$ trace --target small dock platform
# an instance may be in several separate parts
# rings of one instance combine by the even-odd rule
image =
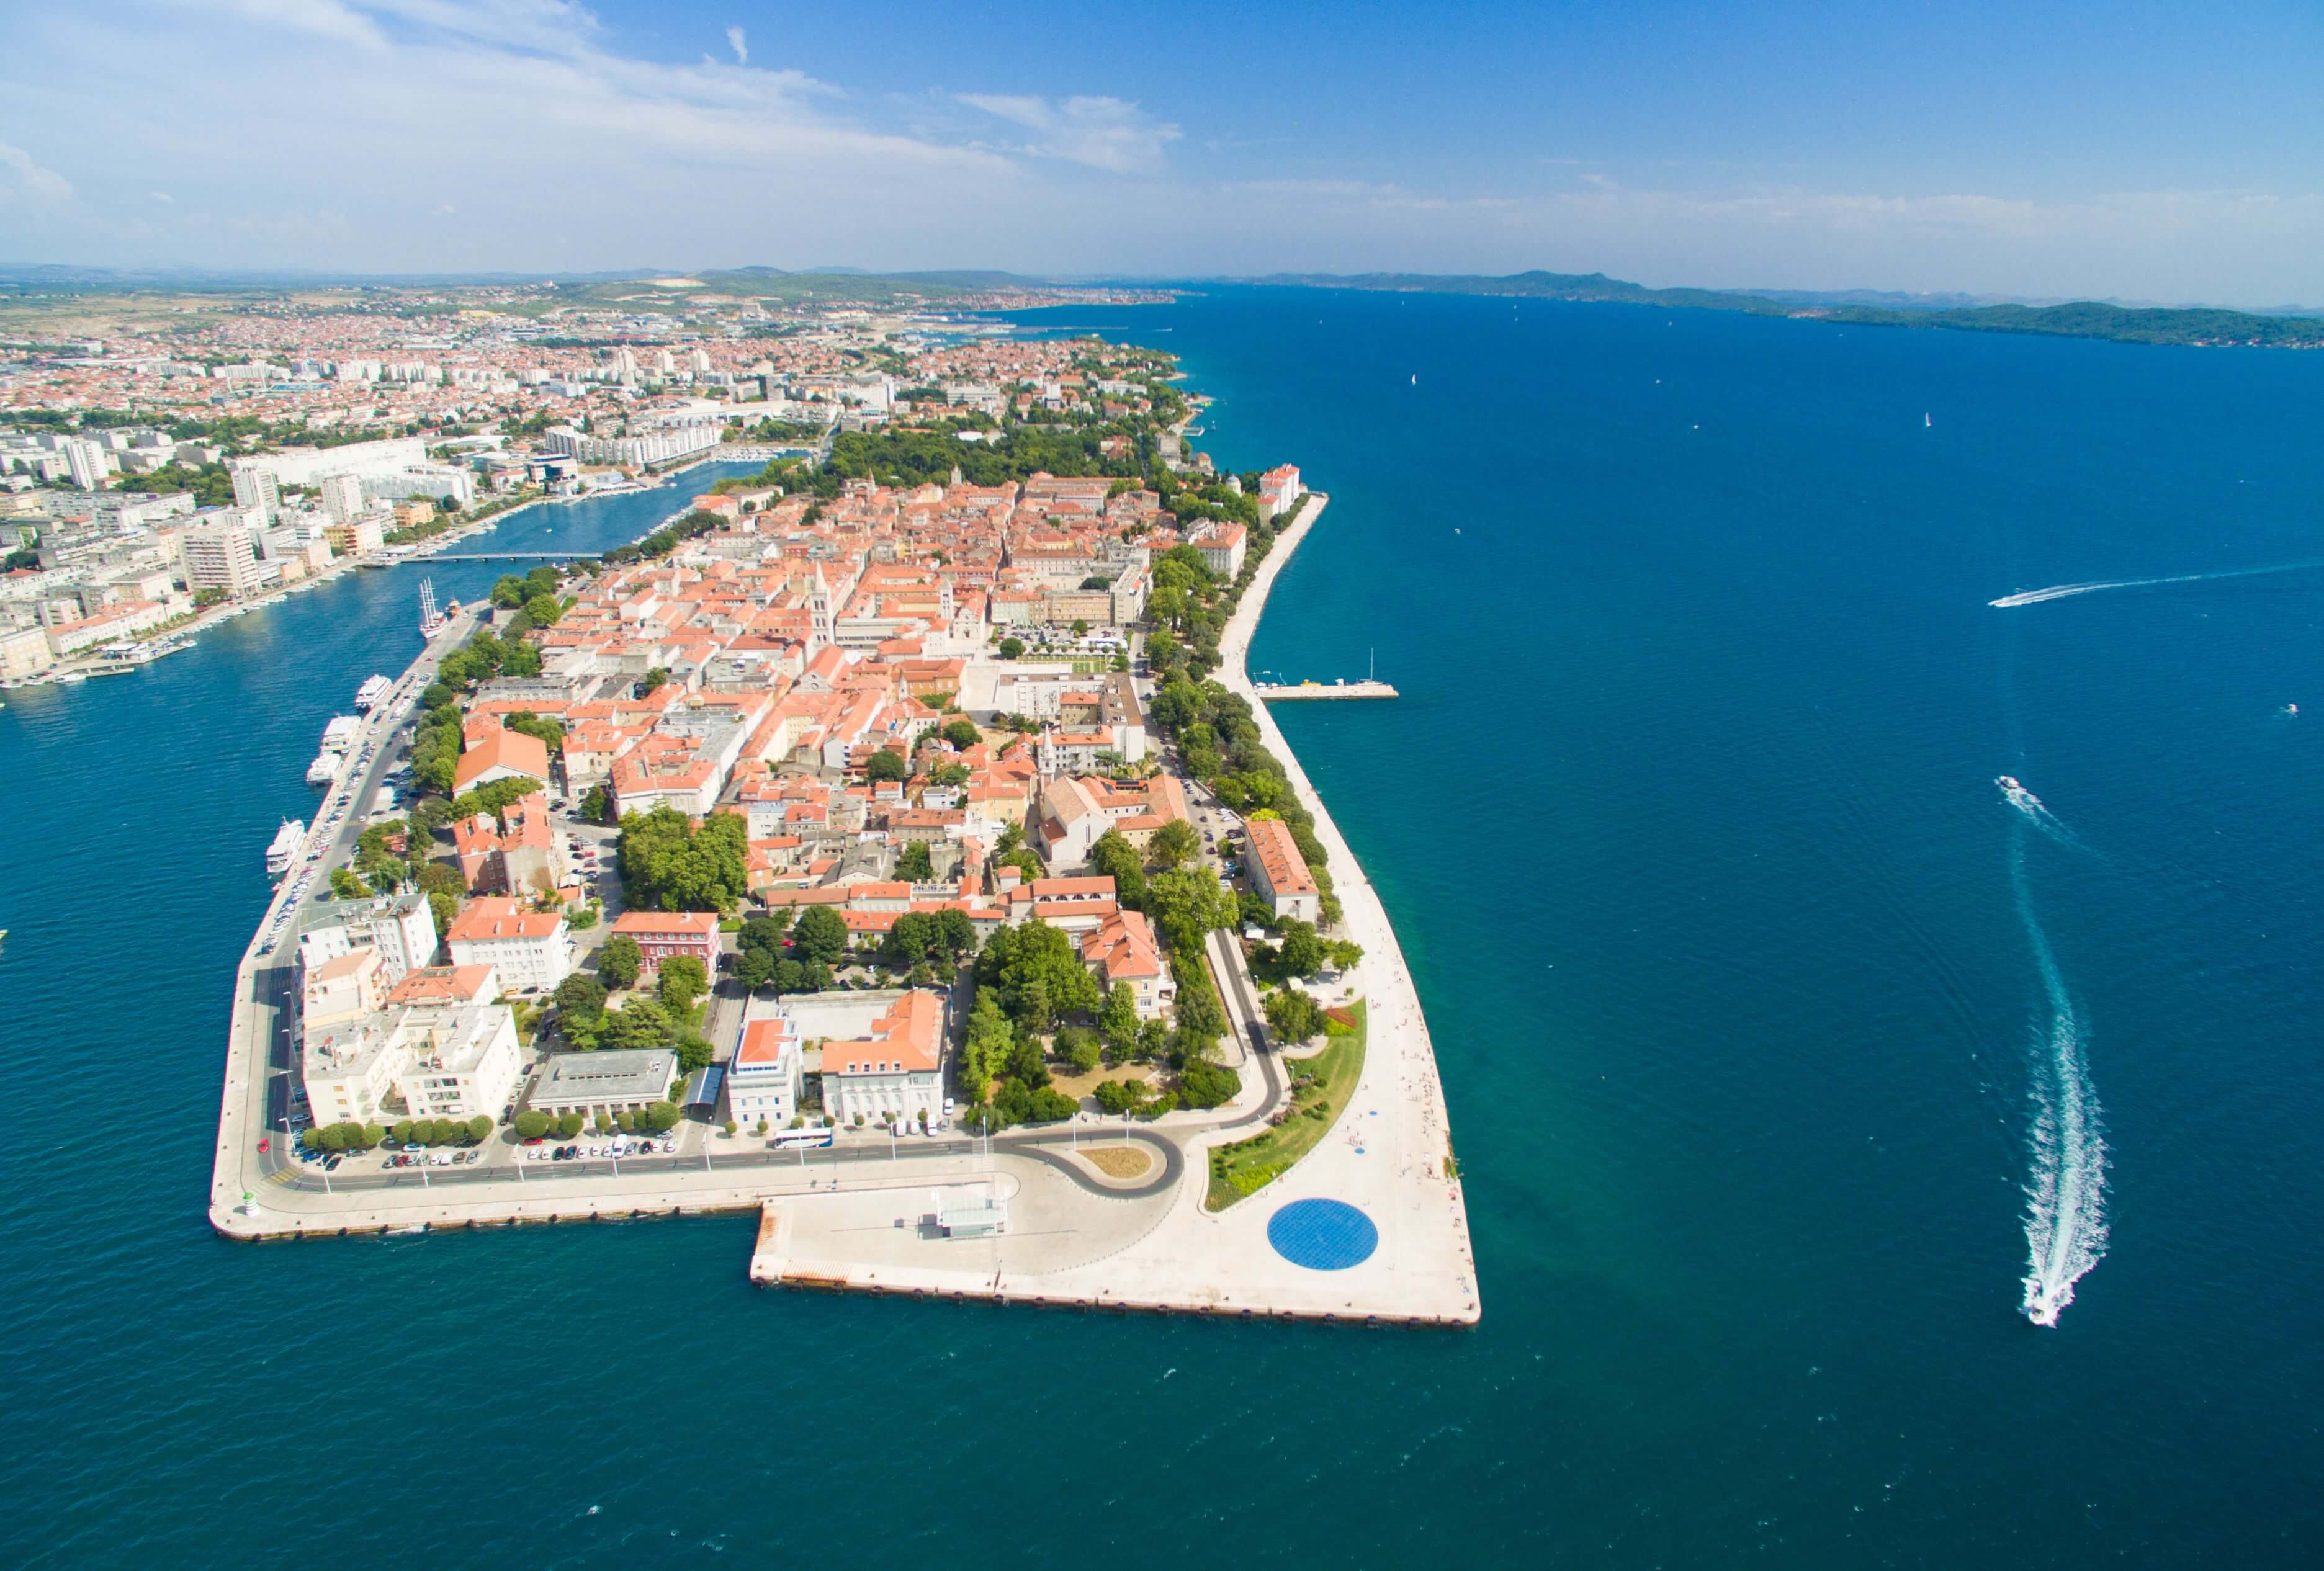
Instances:
[[[1254,691],[1259,699],[1268,702],[1293,700],[1373,700],[1394,699],[1399,696],[1396,688],[1382,680],[1368,679],[1357,682],[1342,681],[1330,684],[1309,682],[1296,684],[1254,684]]]

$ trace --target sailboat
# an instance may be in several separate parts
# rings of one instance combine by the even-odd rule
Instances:
[[[1932,418],[1929,413],[1924,412],[1924,428],[1929,428],[1932,427]]]

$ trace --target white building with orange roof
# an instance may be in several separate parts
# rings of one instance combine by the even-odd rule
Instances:
[[[936,993],[917,989],[904,993],[861,1039],[826,1042],[822,1050],[821,1082],[825,1113],[840,1122],[936,1124],[942,1116],[945,1005]]]
[[[793,1020],[780,1013],[747,1023],[724,1079],[730,1116],[746,1131],[784,1129],[797,1115],[804,1089],[804,1047]]]
[[[563,914],[529,911],[512,896],[488,896],[474,900],[455,920],[446,938],[455,966],[492,965],[505,988],[517,992],[551,992],[575,968],[575,946]]]
[[[1312,923],[1320,919],[1320,890],[1288,826],[1278,820],[1254,820],[1245,824],[1249,849],[1246,865],[1254,891],[1268,901],[1277,917],[1290,916]]]
[[[454,785],[456,795],[500,779],[523,776],[546,785],[550,776],[548,749],[539,738],[504,729],[493,716],[488,728],[464,749],[456,766]]]

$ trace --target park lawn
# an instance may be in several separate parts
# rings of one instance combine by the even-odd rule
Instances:
[[[1305,1061],[1284,1060],[1289,1072],[1313,1074],[1317,1083],[1296,1101],[1296,1111],[1283,1123],[1250,1139],[1213,1151],[1205,1208],[1222,1211],[1279,1178],[1335,1127],[1360,1077],[1368,1039],[1368,1014],[1363,1001],[1352,1005],[1357,1027],[1349,1034],[1332,1036],[1325,1049]]]

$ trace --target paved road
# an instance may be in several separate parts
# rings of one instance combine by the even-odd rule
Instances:
[[[1040,1161],[1067,1175],[1090,1192],[1110,1198],[1141,1199],[1169,1190],[1185,1172],[1185,1156],[1177,1143],[1151,1130],[1110,1121],[1079,1126],[1058,1125],[997,1134],[990,1143],[992,1152]],[[894,1163],[908,1158],[974,1156],[985,1151],[987,1143],[976,1139],[908,1136],[896,1143],[895,1151],[872,1142],[789,1152],[749,1148],[711,1155],[706,1165],[715,1171],[736,1169],[838,1169],[846,1164]],[[378,1159],[367,1154],[354,1160],[370,1171],[343,1170],[328,1181],[331,1191],[368,1191],[493,1183],[521,1183],[505,1165],[425,1170],[378,1171]],[[1093,1144],[1124,1141],[1147,1146],[1160,1159],[1160,1173],[1136,1186],[1108,1185],[1093,1179],[1069,1158],[1071,1148],[1083,1140]],[[543,1179],[613,1175],[623,1170],[649,1172],[688,1171],[704,1163],[698,1155],[655,1155],[613,1160],[603,1158],[549,1163],[539,1171]],[[324,1191],[323,1175],[309,1170],[290,1171],[280,1186],[318,1194]]]

